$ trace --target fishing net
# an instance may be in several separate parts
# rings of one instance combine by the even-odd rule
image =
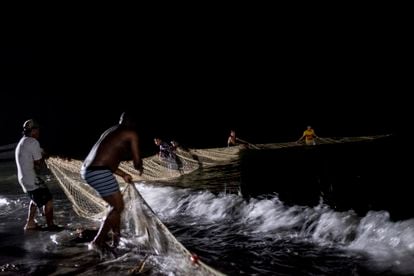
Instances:
[[[154,254],[159,255],[180,256],[181,264],[179,264],[180,272],[189,275],[224,275],[210,267],[201,261],[185,248],[159,219],[142,197],[136,188],[134,184],[126,184],[120,177],[116,176],[119,183],[125,204],[125,208],[122,217],[122,230],[135,237],[136,246],[145,251],[150,251]],[[56,158],[49,158],[47,161],[49,168],[55,176],[58,182],[68,198],[71,202],[76,213],[82,217],[94,220],[102,220],[106,215],[108,211],[108,206],[106,202],[102,200],[98,193],[85,182],[80,176],[81,161],[75,160]],[[123,164],[123,168],[130,168],[127,164]],[[177,262],[174,263],[178,266]]]

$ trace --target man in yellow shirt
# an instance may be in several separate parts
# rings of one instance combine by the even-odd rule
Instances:
[[[315,133],[311,126],[307,126],[307,129],[304,131],[302,137],[296,142],[299,142],[304,139],[305,139],[305,144],[308,145],[316,145],[315,139],[318,138],[319,138]]]

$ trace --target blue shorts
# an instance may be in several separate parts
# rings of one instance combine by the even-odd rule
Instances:
[[[105,197],[113,194],[119,191],[119,185],[110,169],[102,168],[87,168],[82,174],[82,178],[92,187],[99,193],[101,197]]]

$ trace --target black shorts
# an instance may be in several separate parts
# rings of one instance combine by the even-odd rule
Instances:
[[[38,208],[40,208],[46,204],[49,200],[52,200],[52,196],[48,188],[38,188],[38,189],[31,191],[29,191],[27,192],[30,198],[30,199],[34,201]]]

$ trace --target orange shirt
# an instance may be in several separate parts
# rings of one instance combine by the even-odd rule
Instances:
[[[305,141],[312,141],[314,137],[316,137],[315,133],[313,129],[306,129],[303,134],[305,137]]]

